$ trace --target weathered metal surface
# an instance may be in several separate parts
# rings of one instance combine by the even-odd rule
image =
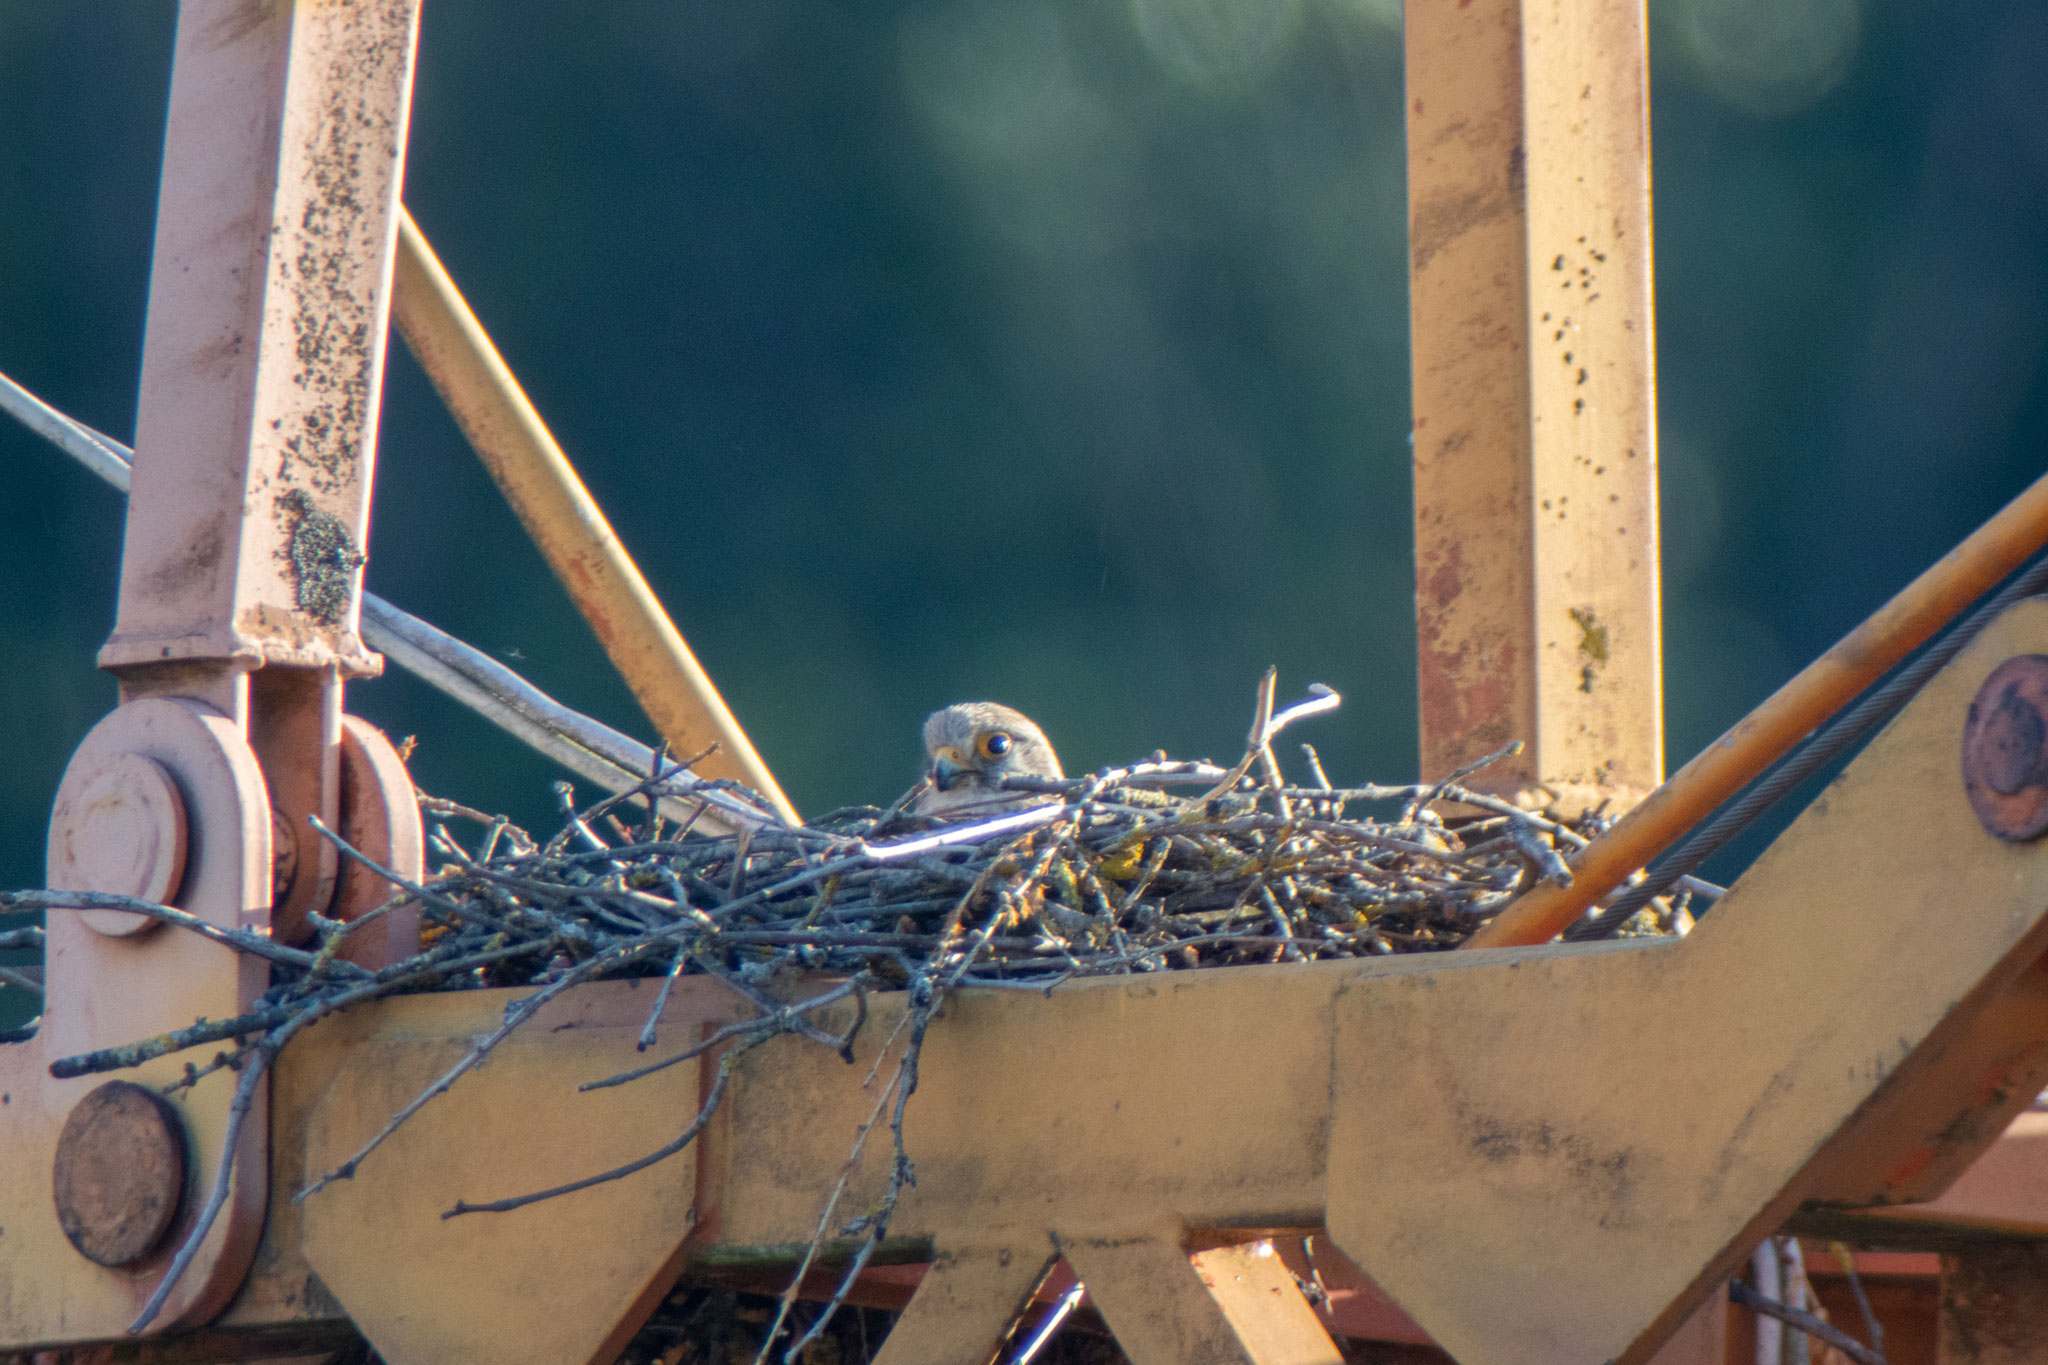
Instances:
[[[2041,1086],[2048,997],[2035,966],[2047,941],[2048,869],[2033,848],[1997,842],[1976,824],[1952,757],[1969,699],[1998,662],[2048,639],[2048,603],[2010,611],[1925,690],[1675,951],[1524,961],[1517,986],[1548,993],[1550,1023],[1516,1022],[1550,1030],[1556,1048],[1531,1058],[1503,1031],[1474,1024],[1485,977],[1445,972],[1402,1009],[1358,995],[1348,1012],[1360,1043],[1395,1061],[1399,1076],[1340,1073],[1332,1157],[1332,1235],[1455,1355],[1512,1333],[1529,1359],[1550,1358],[1573,1342],[1598,1359],[1630,1318],[1669,1298],[1656,1322],[1667,1325],[1803,1200],[1852,1205],[1929,1197],[1957,1175]],[[1673,1069],[1657,1047],[1591,1041],[1650,1038],[1671,1017],[1687,1018],[1716,1041],[1712,1062]],[[1391,1132],[1355,1142],[1346,1106],[1424,1089],[1438,1098]],[[1417,1272],[1456,1247],[1467,1269],[1495,1291],[1461,1306],[1447,1277],[1419,1284]],[[1551,1299],[1542,1259],[1564,1253],[1605,1286],[1599,1295]],[[1659,1247],[1719,1243],[1686,1287],[1673,1282],[1679,1265]],[[1409,1179],[1375,1188],[1366,1163],[1395,1164]],[[1369,1238],[1409,1252],[1382,1267],[1361,1245]],[[1513,1304],[1515,1322],[1484,1320]],[[1462,1180],[1477,1159],[1485,1178]]]
[[[875,1359],[875,1365],[987,1365],[1046,1275],[1053,1256],[1050,1248],[1027,1249],[958,1246],[938,1258],[925,1275]]]
[[[116,670],[190,658],[337,668],[356,677],[379,667],[357,636],[357,610],[388,307],[390,264],[417,23],[417,0],[361,0],[348,4],[255,4],[231,0],[187,0],[180,12],[158,211],[131,498],[148,513],[127,521],[120,612],[100,663]]]
[[[1479,779],[1508,792],[1534,787],[1575,810],[1604,797],[1631,801],[1663,778],[1645,20],[1642,0],[1483,0],[1412,7],[1406,16],[1419,688],[1423,776],[1438,776],[1519,738],[1529,747]]]
[[[1987,830],[2007,840],[2030,840],[2048,829],[2048,656],[2027,655],[2008,660],[1988,678],[1971,703],[1962,741],[1962,770],[1971,805]]]
[[[2048,1243],[1988,1244],[1942,1255],[1937,1352],[1938,1365],[2048,1365]]]
[[[74,773],[92,776],[137,757],[169,773],[181,794],[190,832],[189,851],[175,904],[208,921],[229,928],[266,929],[271,872],[271,828],[260,770],[236,726],[201,703],[149,697],[123,706],[101,720],[80,744],[59,790],[58,809],[65,809]],[[234,1017],[268,984],[263,963],[186,934],[159,929],[118,939],[88,930],[80,914],[53,914],[47,929],[48,996],[40,1041],[75,1052],[116,1045],[155,1033],[182,1016]],[[121,889],[78,885],[65,874],[79,870],[74,830],[52,823],[48,880],[59,890]],[[143,917],[107,910],[99,913],[132,921]]]
[[[415,881],[423,874],[424,842],[417,795],[399,755],[381,731],[355,716],[342,716],[341,831],[350,844],[376,863]],[[349,936],[340,956],[375,970],[419,951],[421,915],[417,901],[409,901]],[[330,917],[349,923],[382,906],[398,891],[389,881],[351,860],[342,870]]]
[[[1178,1362],[1211,1362],[1218,1365],[1340,1365],[1343,1359],[1277,1257],[1241,1247],[1214,1248],[1191,1256],[1183,1244],[1184,1230],[1171,1224],[1151,1234],[1063,1239],[1061,1249],[1133,1365],[1174,1365]]]
[[[1162,1217],[1183,1227],[1326,1228],[1333,1241],[1461,1361],[1641,1360],[1802,1200],[1857,1204],[1930,1195],[1990,1142],[2043,1079],[2048,1003],[2026,969],[2048,945],[2048,852],[1991,838],[1971,815],[1953,761],[1967,699],[2000,660],[2048,641],[2048,605],[2029,604],[1997,624],[1884,733],[1689,939],[1638,946],[1514,951],[1072,983],[1051,997],[962,997],[928,1038],[908,1134],[919,1177],[891,1232],[1017,1250],[1158,1236]],[[803,1240],[870,1098],[849,1095],[841,1063],[798,1043],[777,1043],[750,1055],[736,1074],[720,1236],[763,1246]],[[1679,1069],[1650,1044],[1674,1014],[1719,1044]],[[846,1198],[865,1208],[883,1171],[875,1157]],[[895,1021],[893,1002],[876,1002],[880,1037]]]
[[[342,684],[333,670],[267,666],[250,674],[249,743],[263,769],[273,825],[273,856],[270,922],[273,935],[284,943],[300,943],[313,936],[308,913],[326,913],[333,899],[340,862],[336,847],[313,830],[307,820],[316,815],[331,829],[340,827],[341,728]]]
[[[1851,1239],[1861,1244],[1945,1246],[1968,1240],[2048,1237],[2048,1112],[2030,1111],[2017,1116],[1996,1143],[1942,1190],[1923,1201],[1889,1207],[1851,1210],[1825,1209],[1801,1211],[1800,1225],[1811,1225],[1830,1237]]]
[[[175,1218],[185,1185],[186,1150],[176,1111],[156,1092],[129,1081],[115,1080],[96,1087],[73,1108],[60,1134],[51,1181],[58,1223],[77,1252],[103,1267],[122,1267],[141,1260],[158,1247]]]
[[[1499,947],[1548,941],[1624,880],[1705,818],[1708,814],[2048,542],[2048,478],[2044,476],[1704,750],[1570,862],[1575,875],[1569,888],[1541,882],[1470,939],[1467,947]]]
[[[608,1365],[674,1281],[693,1222],[695,1153],[687,1150],[645,1174],[509,1212],[441,1217],[458,1200],[485,1201],[552,1187],[639,1156],[673,1138],[698,1109],[699,1068],[681,1065],[634,1084],[579,1094],[574,1088],[647,1059],[634,1046],[660,983],[649,981],[580,989],[540,1013],[482,1067],[464,1076],[361,1164],[355,1176],[314,1193],[299,1206],[305,1259],[385,1359],[397,1365],[463,1360]],[[310,1105],[301,1149],[276,1152],[282,1184],[295,1187],[338,1166],[502,1019],[506,993],[491,991],[404,999],[335,1020],[290,1046],[281,1063],[279,1094],[305,1095]],[[721,988],[676,990],[663,1017],[665,1040],[696,1038],[707,1022],[727,1022],[751,1009]]]
[[[717,746],[694,770],[702,776],[740,781],[766,797],[786,819],[795,820],[794,809],[669,617],[409,215],[402,224],[396,281],[396,320],[405,339],[531,537],[590,625],[604,650],[678,760]]]
[[[1053,1255],[1064,1254],[1144,1360],[1210,1342],[1224,1359],[1254,1359],[1291,1333],[1233,1327],[1231,1297],[1204,1287],[1188,1256],[1227,1238],[1320,1230],[1465,1365],[1651,1358],[1767,1231],[1798,1207],[1852,1208],[1936,1195],[2026,1106],[2048,1067],[2048,844],[2003,842],[1978,825],[1955,766],[1967,701],[2005,658],[2048,650],[2048,602],[2032,602],[1999,620],[1879,736],[1688,939],[1219,970],[1072,982],[1050,993],[964,992],[928,1035],[905,1138],[918,1175],[889,1232],[975,1275],[927,1277],[936,1300],[907,1321],[948,1322],[947,1304],[978,1305],[945,1343],[983,1341]],[[486,1199],[577,1176],[660,1145],[687,1122],[698,1076],[574,1096],[569,1086],[645,1059],[632,1046],[652,984],[580,988],[462,1079],[344,1183],[276,1211],[262,1264],[228,1321],[243,1327],[334,1311],[314,1285],[324,1279],[395,1365],[476,1351],[518,1359],[593,1359],[620,1340],[681,1264],[692,1203],[690,1159],[509,1214],[438,1218],[456,1198]],[[705,1256],[792,1257],[808,1242],[876,1093],[861,1086],[905,1005],[877,996],[852,1066],[812,1042],[780,1038],[737,1061],[727,1113],[708,1133],[695,1178],[696,1244]],[[388,1001],[314,1029],[280,1059],[278,1191],[339,1160],[495,1021],[514,991]],[[69,1277],[26,1257],[0,1321],[42,1325]],[[841,1200],[846,1214],[873,1207],[891,1157],[871,1141]],[[670,1020],[731,1018],[737,1002],[684,982]],[[574,1245],[589,1303],[530,1291]],[[1673,1016],[1717,1043],[1675,1065],[1657,1040]],[[942,1359],[906,1336],[897,1360]]]
[[[176,894],[183,880],[188,849],[188,829],[182,797],[162,764],[136,753],[112,752],[97,760],[71,764],[60,787],[50,823],[47,881],[52,887],[126,895],[163,903]],[[108,911],[85,911],[80,918],[98,932],[117,937],[144,933],[157,926],[144,916]]]
[[[57,1057],[135,1041],[201,1017],[228,1018],[245,1012],[269,980],[261,962],[188,933],[164,930],[116,939],[91,930],[77,914],[57,912],[48,923],[45,1015],[39,1032],[30,1041],[0,1048],[0,1182],[0,1262],[0,1324],[25,1341],[121,1337],[165,1271],[173,1247],[188,1231],[195,1205],[207,1197],[225,1138],[230,1085],[181,1090],[173,1097],[199,1179],[162,1245],[144,1259],[119,1271],[92,1266],[71,1249],[57,1220],[49,1183],[62,1125],[92,1080],[54,1081],[46,1068]],[[122,705],[90,732],[72,761],[77,772],[101,771],[119,754],[146,757],[170,774],[184,798],[191,846],[177,904],[220,927],[266,930],[271,871],[270,818],[260,771],[236,724],[200,702],[147,698]],[[266,1192],[266,1099],[261,1093],[243,1135],[225,1210],[157,1323],[158,1330],[202,1324],[228,1301],[243,1276],[262,1226]],[[143,1086],[167,1087],[182,1071],[182,1059],[165,1058],[130,1075]],[[52,855],[60,854],[64,831],[52,829]]]
[[[1711,1292],[1644,1365],[1730,1365],[1728,1318],[1729,1308],[1725,1289]]]

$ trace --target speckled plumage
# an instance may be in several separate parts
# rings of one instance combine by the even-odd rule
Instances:
[[[924,787],[912,809],[919,815],[953,818],[989,813],[1043,799],[1030,794],[1004,792],[995,785],[1008,776],[1061,779],[1064,775],[1056,754],[1038,725],[1008,706],[986,701],[955,704],[931,715],[923,726],[927,760]]]

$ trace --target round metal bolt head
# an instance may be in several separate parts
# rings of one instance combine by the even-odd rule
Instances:
[[[184,804],[168,770],[152,759],[125,752],[81,772],[68,770],[53,812],[48,878],[52,888],[113,893],[163,903],[176,894],[183,876],[189,844]],[[83,911],[83,919],[98,932],[116,937],[138,934],[155,927],[155,920],[123,911]]]
[[[186,1152],[182,1123],[173,1107],[155,1092],[131,1082],[113,1080],[89,1092],[70,1113],[60,1134],[53,1174],[53,1192],[59,1224],[79,1253],[103,1267],[122,1267],[141,1261],[159,1246],[178,1212],[185,1184]]]
[[[1991,673],[1971,703],[1963,735],[1962,768],[1968,798],[1981,823],[1994,835],[2012,841],[2032,839],[2048,831],[2048,655],[2022,655],[2006,660]]]

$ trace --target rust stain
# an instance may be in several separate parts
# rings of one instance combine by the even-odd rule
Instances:
[[[148,595],[159,600],[180,597],[197,585],[210,582],[223,559],[226,536],[222,517],[218,514],[194,536],[184,552],[152,569],[143,582]]]
[[[239,42],[285,14],[290,7],[280,0],[245,0],[220,12],[207,32],[208,40],[217,48],[229,46]]]
[[[1884,1183],[1886,1188],[1896,1189],[1908,1185],[1935,1163],[1940,1155],[1939,1149],[1931,1144],[1915,1149],[1888,1174]]]
[[[1506,642],[1489,651],[1475,651],[1469,642],[1452,649],[1439,648],[1440,626],[1425,619],[1418,632],[1419,674],[1418,703],[1425,735],[1456,738],[1474,754],[1501,747],[1515,737],[1512,710],[1516,698],[1514,682],[1519,650]]]
[[[1419,275],[1436,254],[1457,239],[1476,228],[1513,212],[1517,205],[1513,196],[1500,190],[1484,189],[1435,198],[1416,206],[1411,218],[1411,270]]]
[[[1455,601],[1462,591],[1464,570],[1462,548],[1453,541],[1422,578],[1423,589],[1434,606],[1439,610],[1445,609]]]

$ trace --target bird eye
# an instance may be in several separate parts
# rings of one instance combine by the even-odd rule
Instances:
[[[977,742],[977,747],[982,757],[993,760],[1002,758],[1010,752],[1014,742],[1012,736],[1004,732],[994,731],[982,735]]]

